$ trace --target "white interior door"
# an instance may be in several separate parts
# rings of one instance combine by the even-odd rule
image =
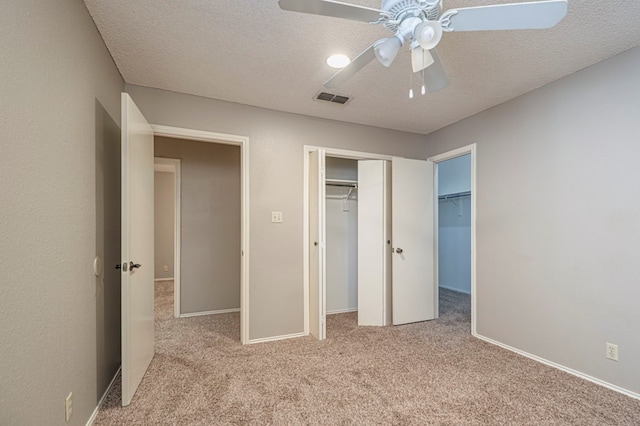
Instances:
[[[393,238],[392,273],[392,316],[394,325],[404,324],[434,319],[436,310],[434,271],[434,168],[433,162],[407,159],[394,158],[392,162],[392,234]]]
[[[320,341],[326,338],[326,287],[325,218],[326,211],[325,206],[325,150],[310,151],[309,160],[309,279],[309,332]]]
[[[154,176],[153,131],[128,94],[122,93],[122,245],[121,249],[122,321],[122,406],[129,404],[154,355],[154,196]]]
[[[388,161],[382,160],[360,160],[358,164],[358,326],[382,326],[389,325],[391,317],[390,273],[391,268],[390,246],[386,243],[390,238],[390,214],[391,202],[389,198],[390,188],[390,165]]]

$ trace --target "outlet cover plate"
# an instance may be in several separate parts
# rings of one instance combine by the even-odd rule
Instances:
[[[616,361],[618,361],[618,345],[610,343],[606,343],[606,358]]]

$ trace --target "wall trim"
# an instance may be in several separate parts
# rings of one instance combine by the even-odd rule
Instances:
[[[107,396],[112,389],[117,378],[121,372],[121,367],[119,367],[107,388],[98,403],[92,414],[88,420],[85,426],[92,426],[96,419],[100,409],[103,405],[105,401]]]
[[[476,251],[476,235],[477,229],[476,225],[477,209],[477,178],[476,174],[477,152],[476,142],[435,156],[429,157],[428,160],[436,164],[436,172],[438,163],[468,154],[470,155],[471,203],[470,209],[471,209],[471,278],[471,335],[477,336],[477,300]],[[439,285],[439,274],[437,269],[438,261],[438,250],[435,250],[436,280],[436,284]],[[437,188],[437,172],[434,184]],[[437,219],[437,213],[438,209],[435,209],[435,216]],[[436,234],[436,247],[437,245],[437,232]],[[437,189],[434,194],[438,195]]]
[[[301,337],[305,337],[308,333],[305,334],[304,332],[298,332],[300,333],[296,333],[290,334],[264,338],[254,339],[249,340],[248,344],[253,344],[269,342],[288,339]]]
[[[250,272],[250,188],[249,182],[250,174],[250,137],[175,127],[155,124],[151,124],[155,136],[164,136],[183,139],[214,143],[235,145],[240,146],[241,156],[241,266],[240,336],[242,345],[250,342],[249,334],[250,304],[249,306]],[[179,272],[176,268],[174,274],[178,276]]]
[[[349,308],[336,310],[328,311],[325,313],[328,315],[340,314],[344,313],[357,312],[358,310],[357,306],[356,308]]]
[[[557,369],[593,383],[630,397],[636,399],[640,400],[640,394],[620,387],[572,369],[540,357],[486,337],[474,332],[473,336],[488,343],[495,345],[533,360],[546,365]]]
[[[199,312],[189,313],[180,314],[180,318],[185,318],[201,316],[210,315],[229,313],[235,312],[239,312],[242,310],[239,308],[230,308],[232,309],[228,309],[216,310]]]
[[[440,284],[439,283],[439,287],[445,289],[456,292],[460,293],[469,294],[470,296],[471,292],[472,291],[468,291],[457,288],[452,287]]]

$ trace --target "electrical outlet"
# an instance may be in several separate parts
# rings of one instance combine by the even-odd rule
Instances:
[[[616,361],[618,361],[618,345],[610,343],[606,343],[606,358]]]
[[[68,423],[72,415],[73,406],[72,405],[72,398],[73,396],[72,392],[66,397],[65,402],[65,418]]]
[[[282,223],[283,221],[283,213],[280,211],[272,211],[272,223]]]
[[[169,270],[168,266],[166,265],[163,266],[163,271],[166,272]]]

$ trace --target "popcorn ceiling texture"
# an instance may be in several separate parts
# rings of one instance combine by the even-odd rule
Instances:
[[[312,97],[335,71],[323,62],[331,53],[342,52],[353,58],[375,41],[390,34],[383,26],[280,10],[276,1],[227,0],[171,2],[116,0],[112,1],[84,0],[127,83],[192,94],[271,109],[425,134],[513,98],[640,44],[640,2],[633,0],[610,2],[591,0],[570,0],[568,15],[555,28],[543,30],[446,33],[438,48],[451,85],[440,93],[408,99],[410,79],[410,54],[405,48],[389,69],[373,61],[337,92],[354,97],[347,107],[313,101]],[[511,2],[516,0],[444,0],[444,9]],[[373,0],[352,2],[379,9],[381,2]],[[420,88],[417,73],[413,79],[414,89]]]
[[[173,281],[156,282],[156,319],[157,341],[156,355],[130,406],[121,408],[119,382],[115,384],[96,420],[95,425],[161,424],[200,425],[223,424],[457,424],[579,425],[595,424],[637,425],[640,401],[630,398],[471,337],[469,296],[441,289],[441,319],[396,327],[357,327],[357,312],[328,316],[328,339],[320,342],[310,337],[245,346],[239,344],[239,315],[235,313],[182,319],[172,318]]]

